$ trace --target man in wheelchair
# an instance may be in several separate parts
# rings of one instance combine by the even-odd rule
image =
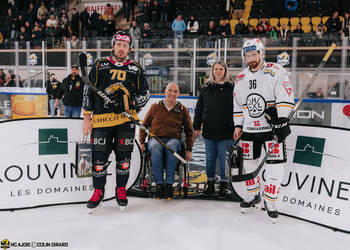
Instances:
[[[181,134],[184,130],[186,137],[186,152],[185,156],[187,161],[192,158],[192,148],[194,141],[192,122],[186,107],[176,100],[179,95],[179,88],[177,84],[173,82],[168,84],[165,90],[165,99],[151,105],[151,106],[144,119],[143,124],[152,133],[161,139],[169,147],[178,153],[181,152]],[[156,199],[164,198],[169,200],[173,198],[173,185],[175,181],[175,173],[177,162],[177,160],[172,153],[164,148],[156,139],[152,137],[148,139],[147,147],[151,155],[151,159],[154,178],[156,185]],[[142,152],[145,150],[145,141],[147,133],[140,129],[139,134],[140,147]],[[164,167],[163,164],[165,164],[166,174],[165,181],[163,171]]]

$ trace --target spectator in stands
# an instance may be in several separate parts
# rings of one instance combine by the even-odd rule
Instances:
[[[333,15],[327,19],[325,26],[327,27],[327,34],[336,36],[340,34],[341,34],[342,30],[341,31],[342,25],[340,19],[338,15],[338,11],[334,11]]]
[[[114,11],[112,6],[110,6],[112,5],[108,3],[106,6],[107,7],[105,12],[102,17],[105,20],[103,21],[107,21],[109,16],[112,15],[114,18]],[[124,17],[126,17],[126,12],[125,14],[126,9],[125,7],[124,12]]]
[[[29,36],[31,38],[32,32],[33,27],[32,26],[30,22],[28,21],[25,22],[25,27],[26,31]],[[32,39],[30,39],[28,39],[30,40]]]
[[[286,24],[282,24],[278,34],[278,37],[282,39],[283,42],[288,41],[290,37],[290,33],[291,33]]]
[[[70,36],[69,31],[69,22],[67,14],[63,14],[59,21],[59,31],[60,35],[59,36],[60,38],[64,36],[68,37]]]
[[[254,26],[250,25],[248,25],[247,33],[247,37],[252,37],[250,38],[256,37],[256,30]]]
[[[96,10],[95,9],[91,15],[91,19],[90,17],[91,23],[91,37],[96,37],[97,35],[98,28],[97,30],[99,19],[99,12],[98,14]]]
[[[89,11],[88,13],[86,6],[84,10],[84,11],[80,13],[80,20],[81,24],[82,36],[88,36],[89,28],[89,27],[91,23],[90,16]]]
[[[264,31],[268,32],[267,33],[269,32],[271,27],[269,21],[266,19],[264,18],[259,21],[259,25],[261,25],[263,27]]]
[[[57,80],[55,73],[51,73],[50,75],[50,79],[46,82],[46,92],[48,95],[49,102],[50,112],[51,117],[55,117],[55,112],[56,106],[55,108],[56,100],[59,96],[63,96],[63,93],[59,94],[59,91],[63,91],[61,87],[61,83]],[[60,112],[62,108],[62,103],[61,99],[58,99],[57,112],[58,117],[59,116]]]
[[[198,22],[193,15],[191,15],[187,25],[187,30],[189,34],[193,37],[195,37],[197,34],[198,36],[199,26]]]
[[[81,47],[81,43],[80,41],[75,34],[72,34],[71,41],[70,40],[71,46],[71,48],[74,49],[80,49]]]
[[[55,43],[56,35],[57,35],[57,31],[55,27],[54,28],[53,23],[50,23],[48,27],[46,29],[46,41],[48,46],[50,47],[54,47]]]
[[[274,25],[269,31],[269,36],[272,42],[276,42],[278,38],[278,34],[277,29]]]
[[[41,44],[43,37],[43,32],[41,28],[40,28],[38,23],[36,21],[34,27],[34,28],[32,32],[32,37],[33,45],[35,49],[40,49],[42,44]]]
[[[238,20],[242,17],[242,14],[245,8],[245,0],[235,0],[233,5],[234,13],[235,18]]]
[[[303,28],[302,30],[301,26],[299,22],[296,26],[296,27],[293,31],[293,36],[298,36],[296,37],[301,36],[304,34]]]
[[[345,11],[344,19],[342,23],[342,36],[345,37],[349,37],[350,23],[350,17],[348,9],[347,11]]]
[[[21,29],[19,28],[25,25],[25,20],[24,20],[22,15],[18,15],[18,19],[16,25],[18,31]]]
[[[52,14],[51,13],[50,17],[46,22],[46,27],[49,27],[52,23],[52,28],[53,26],[56,30],[57,25],[57,21],[54,15]]]
[[[5,82],[6,80],[6,75],[3,69],[4,68],[0,68],[0,87],[4,87]]]
[[[151,48],[152,43],[151,39],[153,38],[153,33],[150,28],[150,25],[148,23],[144,23],[144,29],[142,30],[143,46],[145,48]]]
[[[263,37],[267,37],[268,36],[268,32],[265,30],[264,29],[262,25],[258,24],[257,27],[256,35],[261,38]]]
[[[71,28],[71,34],[76,34],[74,35],[79,36],[79,14],[76,9],[77,8],[73,8],[72,11],[71,22],[70,20]]]
[[[31,25],[33,25],[35,20],[36,20],[37,16],[37,12],[35,10],[34,2],[33,4],[32,1],[29,5],[29,8],[27,12],[26,17],[27,21],[29,21]]]
[[[132,21],[132,25],[129,31],[130,37],[131,35],[132,41],[131,48],[135,48],[136,42],[137,44],[140,40],[141,36],[141,31],[136,22],[137,21]]]
[[[145,1],[143,0],[139,0],[138,3],[139,12],[142,13],[143,13],[144,9],[144,5]]]
[[[40,6],[37,11],[37,17],[39,20],[39,16],[43,16],[44,19],[47,19],[49,14],[44,1],[41,1]]]
[[[66,44],[68,40],[68,37],[67,36],[63,36],[61,39],[61,41],[59,45],[59,48],[66,49],[67,48],[67,44]]]
[[[65,117],[80,117],[82,106],[83,95],[84,85],[83,79],[79,75],[79,70],[77,65],[72,65],[71,70],[71,74],[63,80],[60,90],[55,103],[55,107],[58,108],[59,99],[63,98],[63,102],[65,109],[64,113]]]
[[[16,36],[16,26],[17,18],[14,14],[12,10],[13,9],[8,9],[8,13],[6,17],[5,18],[5,37],[10,39],[11,40],[15,40]]]
[[[321,39],[323,38],[324,32],[323,26],[322,24],[318,24],[315,32],[316,38]]]
[[[43,17],[42,15],[34,22],[38,23],[40,29],[44,31],[46,27],[46,21]]]
[[[172,24],[172,29],[174,32],[175,38],[179,38],[181,41],[183,38],[183,34],[186,29],[186,26],[184,20],[183,20],[181,15],[178,15],[174,20]]]
[[[244,23],[244,19],[242,18],[240,18],[240,20],[235,27],[235,34],[238,35],[246,34],[247,32],[247,28],[245,24]]]
[[[4,87],[16,87],[16,83],[15,82],[14,77],[6,76],[5,78],[5,82]]]
[[[157,23],[160,19],[160,6],[157,0],[154,0],[153,5],[151,8],[151,19],[153,23]]]
[[[127,10],[126,15],[127,13],[126,18],[128,22],[130,17],[131,15],[132,17],[132,21],[136,20],[135,19],[135,5],[137,4],[137,0],[127,0]]]
[[[166,22],[168,21],[169,13],[170,12],[169,9],[169,0],[164,0],[164,1],[161,6],[160,11],[160,21],[165,23]]]
[[[231,30],[230,25],[225,21],[227,20],[221,20],[220,24],[218,28],[218,35],[220,35],[222,37],[226,37],[231,35]]]
[[[215,46],[215,41],[217,37],[216,37],[218,33],[217,32],[217,28],[215,26],[214,21],[210,21],[209,23],[209,27],[207,33],[206,33],[208,37],[206,43],[206,47],[209,48],[214,48]]]
[[[114,16],[110,15],[109,14],[106,24],[106,32],[108,37],[112,37],[116,32],[116,24]]]
[[[18,40],[21,48],[24,49],[26,48],[26,41],[30,41],[31,40],[29,35],[25,27],[26,26],[21,26],[20,31],[18,35]]]
[[[192,148],[194,140],[192,122],[187,109],[184,105],[177,101],[177,97],[180,95],[179,86],[173,82],[168,84],[165,91],[165,99],[152,105],[145,117],[143,124],[146,127],[166,144],[176,152],[180,153],[182,148],[181,141],[182,130],[186,136],[186,156],[183,157],[189,160],[192,158]],[[164,148],[156,139],[149,136],[147,146],[151,156],[152,165],[156,187],[156,199],[164,198],[169,200],[173,198],[173,185],[175,181],[175,174],[176,166],[178,161],[173,154]],[[139,138],[141,151],[143,152],[146,146],[145,141],[147,134],[142,130],[140,130]],[[166,178],[164,181],[164,166],[166,170]]]
[[[320,86],[317,90],[314,98],[319,98],[323,99],[324,97],[323,90]]]
[[[101,15],[98,16],[97,31],[97,37],[103,37],[105,36],[106,24],[105,20],[103,19]]]
[[[294,16],[295,11],[296,12],[298,5],[297,0],[285,0],[285,8],[288,16],[290,17]]]

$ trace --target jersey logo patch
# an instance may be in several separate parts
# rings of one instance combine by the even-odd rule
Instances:
[[[291,95],[293,91],[292,92],[291,82],[286,81],[285,80],[282,84],[288,95],[289,96]]]
[[[273,78],[275,76],[275,72],[270,69],[265,69],[264,72],[264,74],[270,74]]]
[[[255,93],[254,94],[250,94],[247,98],[247,106],[250,117],[257,118],[263,115],[266,108],[266,102],[264,98],[260,95]]]

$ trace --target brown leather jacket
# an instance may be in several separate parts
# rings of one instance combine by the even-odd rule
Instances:
[[[194,141],[194,137],[192,123],[191,119],[188,112],[187,108],[178,101],[174,108],[168,111],[162,100],[160,102],[152,104],[143,121],[143,125],[150,130],[150,132],[161,138],[177,138],[181,140],[181,134],[183,130],[186,136],[186,151],[192,151]],[[140,129],[139,138],[140,144],[144,144],[147,136],[146,132]]]

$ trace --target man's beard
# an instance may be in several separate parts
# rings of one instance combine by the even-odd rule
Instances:
[[[259,65],[261,61],[261,60],[257,61],[253,61],[249,63],[248,64],[249,68],[252,70],[256,69]]]

